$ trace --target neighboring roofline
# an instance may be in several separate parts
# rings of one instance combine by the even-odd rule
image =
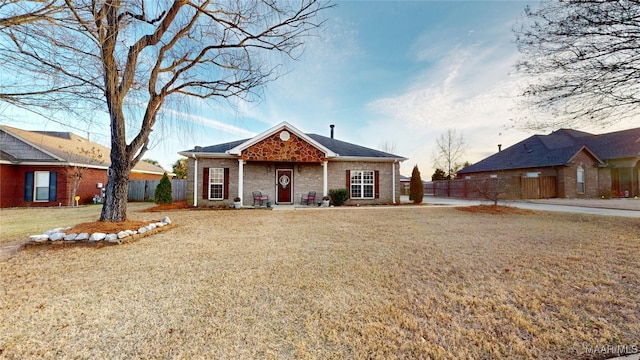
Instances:
[[[6,129],[14,129],[14,128],[5,125],[1,126],[0,127],[0,128],[9,134],[13,137],[27,144],[48,155],[55,159],[56,159],[63,162],[68,160],[64,159],[63,159],[56,155],[31,142],[26,140],[12,131]],[[21,130],[24,131],[31,131],[29,130]],[[20,130],[22,129],[17,129]]]
[[[67,167],[80,166],[92,169],[104,170],[108,170],[109,166],[92,165],[62,162],[42,162],[34,161],[16,162],[12,162],[4,160],[0,160],[0,164],[6,165],[21,166],[44,166]],[[163,175],[165,171],[169,175],[173,174],[165,170],[162,172],[158,171],[142,170],[132,169],[131,172],[149,174]]]
[[[227,151],[228,154],[240,156],[242,151],[255,144],[280,131],[286,129],[292,132],[299,137],[325,153],[326,158],[332,158],[338,156],[334,152],[311,138],[306,134],[285,121],[259,134]]]
[[[166,170],[160,174],[159,172],[155,172],[146,170],[136,170],[132,169],[131,172],[134,173],[152,174],[156,175],[162,175],[166,172],[168,176],[173,176],[176,174],[166,171]]]

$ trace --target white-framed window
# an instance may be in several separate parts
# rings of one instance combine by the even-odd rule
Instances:
[[[375,191],[374,187],[375,181],[374,179],[375,175],[375,171],[367,171],[351,170],[350,175],[350,197],[353,199],[373,199],[375,195]]]
[[[540,175],[540,173],[538,172],[527,172],[525,175],[526,178],[538,178]]]
[[[577,192],[580,193],[585,193],[585,178],[584,169],[581,165],[577,167],[577,172],[576,176],[577,180]]]
[[[224,200],[224,168],[209,168],[209,194],[208,198],[211,200]]]
[[[493,179],[497,179],[498,177],[498,175],[496,174],[491,174],[489,177]]]
[[[34,193],[33,197],[34,201],[38,202],[44,202],[49,201],[50,171],[34,171]]]

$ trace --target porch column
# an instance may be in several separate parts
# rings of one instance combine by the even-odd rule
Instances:
[[[244,160],[242,159],[238,159],[239,164],[238,179],[238,192],[237,196],[241,199],[240,201],[242,205],[243,193],[243,170]]]
[[[193,198],[193,206],[197,208],[198,199],[198,195],[197,191],[198,187],[198,179],[197,175],[198,169],[198,160],[195,154],[192,154],[194,159],[195,164],[194,165],[194,173]]]
[[[328,163],[327,161],[323,161],[322,163],[323,169],[323,197],[328,195],[328,176],[327,167]]]

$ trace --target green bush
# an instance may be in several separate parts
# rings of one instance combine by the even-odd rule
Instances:
[[[413,201],[416,205],[422,203],[424,194],[424,189],[420,173],[416,164],[413,169],[410,184],[409,199]]]
[[[344,205],[344,204],[348,199],[348,193],[347,189],[342,188],[340,189],[330,189],[329,192],[329,196],[333,205],[338,206]]]
[[[172,188],[171,183],[166,173],[164,174],[155,190],[154,195],[154,202],[157,204],[172,204],[173,200],[172,195]]]

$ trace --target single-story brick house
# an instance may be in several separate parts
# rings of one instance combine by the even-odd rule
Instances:
[[[244,207],[254,205],[253,192],[259,191],[274,204],[296,204],[310,192],[317,192],[314,202],[318,202],[332,188],[348,188],[349,196],[348,204],[398,204],[401,191],[399,166],[406,158],[334,139],[331,125],[331,137],[304,133],[285,121],[265,131],[251,138],[204,147],[198,147],[178,153],[188,158],[188,171],[187,202],[194,206],[218,206],[230,204],[235,197],[240,197]]]
[[[546,135],[534,135],[514,145],[496,153],[475,164],[461,170],[457,174],[458,178],[466,179],[520,177],[524,178],[555,177],[555,192],[557,197],[597,197],[604,196],[631,197],[640,195],[640,127],[626,130],[596,135],[571,129],[561,129]]]
[[[95,195],[101,197],[107,181],[107,170],[110,164],[110,149],[69,132],[29,131],[6,126],[0,126],[0,207],[48,206],[71,205],[74,201],[73,191],[76,175],[81,174],[75,194],[80,197],[79,204],[92,203]],[[139,162],[131,171],[130,180],[156,180],[161,178],[164,172],[163,168],[144,162]]]

